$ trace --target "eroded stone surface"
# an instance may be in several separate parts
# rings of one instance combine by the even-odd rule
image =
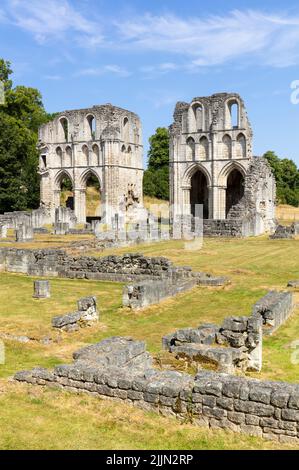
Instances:
[[[209,324],[204,324],[196,328],[181,329],[163,337],[162,344],[163,348],[173,353],[178,357],[185,357],[190,360],[200,362],[206,360],[217,365],[218,369],[225,372],[233,372],[236,367],[245,370],[261,370],[262,364],[262,334],[272,334],[288,317],[291,313],[293,308],[293,296],[291,292],[281,292],[271,291],[253,305],[252,316],[226,317],[220,326]]]
[[[84,326],[90,325],[90,324],[99,320],[99,313],[97,309],[97,300],[95,296],[91,296],[89,297],[85,297],[78,300],[78,310],[74,312],[64,315],[52,317],[52,325],[54,328],[61,329],[65,331],[75,331]]]
[[[252,157],[252,131],[243,100],[237,93],[217,93],[211,96],[196,97],[189,103],[177,102],[174,112],[174,121],[170,128],[170,199],[174,229],[183,217],[190,215],[190,203],[192,215],[195,215],[195,204],[202,205],[204,236],[225,236],[236,237],[256,235],[274,230],[276,184],[270,167],[265,158]],[[237,109],[237,122],[232,123],[233,118],[231,110],[234,105]]]
[[[195,377],[188,374],[175,371],[155,370],[151,364],[151,357],[146,351],[144,342],[121,337],[111,337],[99,343],[85,347],[74,353],[74,364],[59,365],[52,371],[41,368],[35,368],[29,371],[21,371],[15,374],[14,380],[35,385],[54,385],[75,392],[87,392],[100,397],[132,403],[144,409],[156,411],[165,415],[175,416],[183,420],[189,419],[195,425],[227,429],[271,439],[276,438],[283,442],[293,439],[298,443],[299,433],[299,385],[280,382],[270,382],[201,370]]]
[[[86,223],[86,188],[88,178],[91,174],[100,180],[102,197],[101,204],[101,213],[97,214],[100,218],[104,213],[118,213],[123,204],[126,208],[142,206],[142,179],[143,175],[141,123],[139,117],[130,111],[109,104],[105,104],[86,109],[70,110],[61,113],[52,120],[39,128],[39,150],[40,154],[39,169],[41,177],[41,200],[50,213],[53,223],[55,218],[55,210],[60,203],[61,180],[66,176],[70,179],[75,190],[73,196],[67,203],[74,208],[77,223]],[[60,218],[61,223],[69,221]]]

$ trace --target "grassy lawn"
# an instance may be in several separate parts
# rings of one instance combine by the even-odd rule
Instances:
[[[39,365],[50,367],[57,363],[71,361],[72,352],[83,345],[114,335],[129,335],[146,341],[150,351],[167,363],[168,359],[161,351],[161,336],[180,327],[195,326],[205,321],[219,323],[228,315],[246,315],[250,313],[252,304],[270,289],[285,289],[288,280],[299,278],[299,240],[269,240],[266,236],[242,240],[207,239],[201,251],[186,251],[183,241],[172,241],[127,248],[108,250],[103,253],[92,253],[97,256],[137,251],[150,256],[162,255],[168,257],[177,264],[190,266],[194,269],[230,276],[232,284],[223,288],[198,288],[136,313],[121,308],[122,285],[117,283],[55,279],[51,280],[52,298],[38,301],[32,298],[33,278],[21,275],[0,273],[0,332],[29,336],[36,339],[50,336],[53,340],[47,346],[36,341],[24,344],[6,340],[6,363],[0,366],[1,421],[0,448],[140,448],[196,449],[215,448],[219,449],[238,448],[276,448],[278,444],[267,443],[259,439],[220,431],[209,431],[195,427],[188,423],[180,424],[173,419],[164,418],[119,404],[79,395],[73,395],[53,390],[43,390],[12,382],[8,379],[15,371]],[[292,341],[299,339],[299,309],[295,310],[289,320],[272,336],[264,340],[263,371],[256,377],[299,382],[299,364],[291,364]],[[76,300],[85,295],[97,295],[101,316],[99,325],[70,334],[64,333],[60,334],[51,332],[50,321],[52,316],[76,310]],[[184,365],[172,361],[172,367]],[[299,302],[299,291],[294,295]]]

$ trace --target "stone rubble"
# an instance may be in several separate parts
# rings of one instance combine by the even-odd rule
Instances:
[[[77,303],[78,309],[77,311],[64,315],[56,316],[52,318],[52,324],[53,328],[54,328],[69,332],[72,331],[77,331],[81,327],[90,326],[93,322],[97,322],[99,319],[99,313],[97,309],[97,300],[95,296],[80,298]]]
[[[221,326],[210,324],[203,324],[196,328],[185,328],[163,337],[162,342],[163,348],[174,354],[178,358],[182,357],[195,362],[209,362],[216,365],[219,371],[233,373],[236,369],[260,371],[262,366],[262,341],[263,335],[272,334],[286,320],[293,310],[293,296],[291,292],[282,292],[270,291],[253,306],[251,317],[226,317]]]

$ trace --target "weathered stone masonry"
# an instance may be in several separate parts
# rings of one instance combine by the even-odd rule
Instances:
[[[146,280],[151,279],[170,279],[175,281],[196,279],[197,283],[205,285],[222,282],[226,282],[226,278],[216,278],[204,273],[200,273],[192,272],[191,268],[174,266],[171,261],[163,257],[146,257],[138,253],[128,254],[121,256],[92,257],[74,256],[69,255],[63,250],[32,250],[9,248],[0,248],[0,270],[10,272],[15,272],[27,274],[35,276],[52,276],[83,279],[91,279],[117,281],[121,282]]]
[[[196,328],[187,328],[178,330],[174,333],[164,336],[162,340],[163,348],[175,354],[177,358],[183,357],[193,362],[207,361],[217,365],[218,371],[233,373],[236,369],[261,371],[262,365],[262,348],[263,334],[271,334],[286,320],[293,310],[293,294],[289,292],[281,292],[271,291],[254,304],[251,316],[226,317],[220,326],[213,324],[203,324]]]
[[[73,364],[56,366],[53,371],[40,368],[18,372],[15,376],[16,380],[34,385],[55,386],[74,392],[86,392],[97,397],[127,402],[148,410],[153,410],[165,415],[175,416],[184,421],[188,420],[195,425],[213,428],[221,428],[284,442],[293,441],[298,444],[299,432],[299,385],[250,379],[212,372],[202,371],[195,376],[174,371],[162,371],[154,369],[151,365],[152,361],[145,349],[145,342],[116,337],[106,339],[100,343],[84,348],[73,354],[75,360]]]
[[[134,201],[142,206],[142,180],[143,176],[141,124],[138,116],[130,111],[107,104],[85,109],[65,111],[39,129],[39,150],[40,154],[39,169],[41,177],[41,201],[43,205],[50,213],[52,221],[54,222],[55,210],[60,204],[61,182],[66,177],[71,181],[73,192],[73,204],[78,223],[84,223],[86,219],[86,187],[89,176],[97,177],[101,190],[101,216],[111,210],[113,215],[118,212],[121,206],[134,194]]]
[[[191,103],[177,102],[174,113],[174,121],[170,128],[170,206],[172,210],[172,218],[175,224],[178,216],[195,214],[195,205],[202,205],[203,213],[205,235],[244,236],[257,235],[274,229],[276,188],[274,177],[266,160],[252,155],[252,131],[243,100],[237,93],[218,93],[211,96],[194,98]]]

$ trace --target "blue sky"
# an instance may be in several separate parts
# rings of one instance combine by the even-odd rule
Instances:
[[[291,83],[299,78],[299,1],[243,1],[159,0],[0,0],[0,56],[12,62],[14,83],[35,87],[41,91],[46,109],[51,112],[90,106],[109,102],[136,112],[142,119],[145,148],[148,138],[158,126],[169,126],[176,101],[190,101],[194,97],[225,91],[239,92],[244,98],[254,133],[254,154],[259,155],[271,148],[282,157],[293,158],[299,165],[299,105],[291,102]]]

